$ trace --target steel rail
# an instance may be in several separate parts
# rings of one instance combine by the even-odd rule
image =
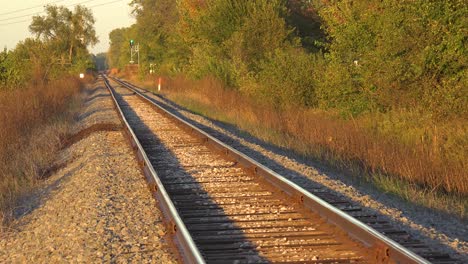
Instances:
[[[161,209],[165,217],[167,217],[170,224],[169,227],[175,236],[175,243],[180,248],[180,252],[186,264],[187,263],[205,263],[205,262],[200,252],[196,246],[191,236],[176,209],[156,172],[151,164],[147,155],[125,116],[116,98],[115,92],[104,76],[104,81],[110,93],[121,120],[124,124],[127,135],[133,147],[137,154],[137,158],[143,167],[143,171],[152,190],[160,204]]]
[[[251,170],[255,174],[261,176],[271,184],[309,210],[317,213],[330,223],[340,228],[351,237],[359,241],[366,246],[375,257],[376,263],[384,263],[388,262],[403,263],[430,263],[430,262],[372,228],[351,216],[343,212],[317,196],[309,192],[298,185],[282,176],[239,151],[215,138],[204,131],[184,120],[172,113],[143,93],[140,90],[148,91],[127,83],[113,77],[109,77],[126,88],[139,95],[141,99],[154,106],[175,121],[188,128],[192,133],[205,140],[205,142],[220,151],[236,160],[246,168]]]

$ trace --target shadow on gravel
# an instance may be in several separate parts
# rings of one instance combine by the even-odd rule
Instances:
[[[260,163],[270,168],[281,175],[297,184],[303,188],[320,197],[321,193],[314,192],[314,190],[323,190],[332,193],[338,197],[344,197],[330,188],[308,178],[307,176],[287,168],[274,160],[266,156],[260,152],[242,144],[239,140],[221,133],[210,127],[184,116],[180,111],[185,111],[191,114],[201,116],[190,110],[178,105],[162,96],[152,93],[162,100],[164,104],[150,97],[147,98],[160,105],[183,120],[192,124],[206,132],[214,137],[249,156]],[[344,173],[326,167],[327,165],[322,162],[306,157],[286,148],[279,147],[259,139],[247,132],[240,129],[234,125],[219,121],[203,116],[204,119],[242,139],[251,144],[258,145],[264,149],[273,153],[287,157],[296,162],[313,168],[317,170],[319,174],[325,174],[332,179],[341,181],[346,184],[354,186],[359,191],[368,195],[371,199],[379,201],[381,196],[385,196],[389,199],[396,200],[408,204],[408,202],[394,195],[375,191],[371,193],[366,192],[362,188],[376,188],[354,177],[346,177]],[[388,217],[373,209],[365,207],[367,211],[377,215],[381,218],[391,221]],[[441,244],[437,244],[437,248],[456,254],[451,247]],[[345,207],[345,213],[347,207],[351,208],[357,206],[362,207],[362,205],[344,198],[348,203]],[[413,222],[432,230],[434,227],[428,226],[420,221],[411,218],[407,216]],[[462,234],[451,237],[460,241],[463,241],[467,238]],[[434,240],[429,235],[421,234],[418,229],[414,229],[414,231],[429,240]],[[433,209],[426,209],[438,213],[443,220],[444,213]],[[422,206],[409,205],[414,208]],[[432,250],[436,250],[436,246],[432,246]],[[398,230],[398,225],[393,227]]]
[[[99,132],[110,131],[118,131],[122,130],[122,125],[118,124],[110,123],[97,123],[99,124],[94,124],[89,127],[85,128],[74,134],[64,136],[61,140],[62,144],[62,149],[65,149],[78,142],[90,136],[91,134]]]
[[[94,94],[98,91],[100,91],[104,93],[103,97],[104,96],[110,96],[107,91],[106,87],[99,84],[99,82],[96,82],[93,86],[93,88],[89,89],[84,89],[84,90],[86,97],[90,96],[90,95]],[[91,99],[93,99],[92,97]],[[97,95],[96,96],[97,98]],[[88,100],[89,102],[89,99]]]
[[[61,138],[62,148],[63,149],[67,148],[79,141],[86,138],[92,134],[98,132],[114,131],[118,131],[122,130],[122,125],[113,123],[97,123],[83,129],[75,133],[65,135]],[[108,100],[112,100],[107,88],[100,86],[96,86],[92,89],[86,90],[86,97],[84,104],[86,106],[93,105],[94,101],[100,98],[107,98]],[[85,112],[77,116],[77,122],[83,121],[89,117],[99,113],[103,113],[107,112],[114,113],[114,107],[109,107],[105,108],[101,107],[100,108]]]
[[[91,116],[98,113],[106,113],[104,112],[112,113],[114,110],[115,109],[110,107],[106,108],[101,107],[101,108],[90,111],[87,112],[80,115],[76,117],[77,121],[82,121]]]
[[[149,127],[144,124],[123,98],[134,94],[130,93],[115,94],[129,123],[133,129],[165,187],[178,212],[199,249],[207,262],[226,263],[255,263],[269,263],[256,249],[256,246],[246,237],[241,228],[237,226],[217,203],[213,199],[198,181],[190,175],[190,170],[183,167],[179,162],[175,154],[163,145],[157,135],[153,133]]]
[[[15,219],[19,219],[30,214],[36,209],[42,206],[51,193],[59,188],[60,185],[68,181],[70,177],[85,166],[85,164],[81,163],[76,166],[67,170],[64,174],[59,177],[52,182],[47,184],[47,186],[29,195],[23,196],[18,203],[24,206],[19,206],[14,209],[13,216]],[[21,224],[27,224],[26,222]]]
[[[104,87],[100,86],[92,90],[94,92],[90,92],[90,94],[94,94],[86,99],[86,103],[84,104],[92,104],[94,101],[95,100],[102,98],[109,98],[110,100],[110,94],[109,96],[107,89]],[[95,94],[97,92],[101,92],[104,94]]]

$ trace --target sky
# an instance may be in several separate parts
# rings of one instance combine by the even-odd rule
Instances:
[[[109,46],[109,40],[108,36],[111,31],[116,28],[127,27],[134,23],[134,19],[131,15],[131,8],[128,4],[132,0],[0,0],[0,48],[2,51],[4,46],[9,49],[13,49],[19,41],[23,40],[28,37],[33,37],[28,28],[32,20],[32,16],[37,15],[45,15],[43,6],[47,4],[62,5],[72,10],[76,4],[80,4],[89,7],[92,11],[96,20],[95,25],[96,33],[100,42],[93,47],[89,47],[90,51],[95,54],[102,52],[106,52]]]

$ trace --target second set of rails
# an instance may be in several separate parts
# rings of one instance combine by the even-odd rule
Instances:
[[[170,112],[146,95],[146,91],[115,78],[111,81],[102,76],[110,92],[143,168],[151,189],[168,221],[175,242],[183,259],[189,263],[267,263],[271,262],[316,263],[431,263],[409,250],[417,248],[433,263],[455,263],[446,255],[432,252],[403,232],[395,230],[374,216],[359,214],[360,209],[343,207],[344,202],[325,192],[313,194],[231,147]],[[393,238],[383,235],[382,229]],[[382,230],[374,230],[373,224]],[[364,219],[365,224],[357,219]]]

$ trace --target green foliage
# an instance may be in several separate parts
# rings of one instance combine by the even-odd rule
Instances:
[[[18,86],[20,86],[29,80],[35,82],[44,80],[46,77],[46,73],[50,73],[51,58],[47,55],[50,51],[46,44],[36,39],[29,38],[19,42],[14,50],[10,51],[4,51],[2,54],[2,62],[0,62],[0,68],[3,68],[2,73],[0,78],[3,88],[12,88]]]
[[[65,7],[51,6],[50,5],[45,7],[46,16],[34,16],[31,24],[29,28],[32,33],[36,35],[36,38],[28,38],[18,43],[14,50],[1,52],[0,55],[0,85],[2,89],[21,86],[29,81],[34,84],[46,81],[57,77],[66,73],[74,73],[83,72],[88,68],[93,68],[93,62],[86,46],[97,44],[97,39],[94,28],[94,19],[90,9],[83,6],[77,5],[73,12]]]
[[[108,53],[108,58],[109,66],[113,68],[123,68],[127,64],[130,59],[130,49],[129,42],[131,35],[132,28],[118,28],[120,29],[115,29],[110,32],[109,37],[110,41],[110,45]]]
[[[458,0],[448,1],[382,1],[378,0],[362,1],[343,0],[320,6],[320,13],[326,25],[327,32],[331,39],[329,46],[328,63],[321,83],[320,96],[325,99],[322,104],[327,107],[339,107],[343,109],[356,109],[358,113],[364,111],[387,111],[391,109],[418,107],[422,111],[431,110],[435,117],[444,118],[454,115],[466,114],[467,101],[461,97],[466,91],[466,44],[467,6],[465,1]],[[351,95],[352,99],[344,100],[343,95]]]
[[[8,52],[6,49],[0,53],[0,90],[9,88],[9,86],[17,85],[17,84],[22,82],[23,75],[19,72],[20,68],[15,65],[16,61],[12,52]]]
[[[246,79],[248,75],[257,73],[261,62],[277,49],[293,45],[296,40],[291,36],[291,31],[286,24],[284,16],[287,12],[284,1],[277,0],[273,1],[260,0],[252,1],[244,1],[224,0],[218,1],[212,0],[206,2],[204,6],[199,7],[195,15],[191,14],[189,7],[181,11],[181,31],[184,35],[184,41],[191,51],[190,62],[186,71],[195,78],[200,78],[211,75],[220,79],[227,85],[233,87],[239,87],[242,80]]]
[[[98,41],[94,27],[94,18],[90,9],[80,5],[75,6],[75,10],[72,11],[62,6],[57,6],[49,5],[45,7],[46,16],[34,16],[31,24],[29,28],[31,32],[51,46],[52,56],[63,65],[66,63],[74,63],[73,59],[83,60],[83,55],[87,57],[86,47],[97,43]]]
[[[228,41],[226,45],[229,49],[231,57],[234,61],[240,61],[244,63],[249,71],[257,71],[259,63],[269,56],[271,52],[294,45],[295,40],[291,35],[291,30],[287,27],[286,22],[283,16],[286,11],[283,1],[249,1],[246,5],[246,11],[245,18],[241,26]]]
[[[281,107],[298,105],[313,108],[334,109],[346,116],[367,113],[385,113],[407,109],[429,115],[434,119],[456,118],[468,115],[466,33],[468,6],[464,0],[405,0],[401,1],[383,0],[358,1],[354,0],[298,0],[257,0],[247,1],[225,0],[135,0],[131,3],[137,23],[130,28],[114,30],[111,34],[111,47],[109,51],[109,62],[112,67],[124,68],[129,58],[128,39],[133,38],[140,42],[141,74],[147,73],[150,63],[156,64],[158,73],[169,75],[182,73],[194,79],[200,79],[210,76],[217,78],[227,86],[241,91],[262,101]]]
[[[193,97],[224,111],[234,110],[235,119],[252,119],[258,132],[258,124],[270,123],[282,133],[287,131],[287,143],[300,144],[305,153],[314,153],[338,166],[358,161],[355,168],[366,166],[395,178],[372,179],[388,190],[400,183],[400,179],[432,189],[431,193],[438,190],[456,193],[463,189],[466,154],[466,118],[468,114],[467,56],[466,52],[468,5],[464,0],[262,0],[134,0],[132,4],[137,22],[132,27],[114,30],[111,34],[111,45],[108,56],[112,67],[123,68],[128,62],[129,54],[128,39],[135,39],[140,45],[140,74],[146,74],[150,63],[156,64],[157,75],[181,75],[191,80],[180,84],[185,88],[181,93],[173,82],[169,94],[178,94],[186,99]],[[266,109],[274,109],[278,117],[260,114]],[[290,140],[289,135],[300,136],[304,141]],[[217,84],[203,83],[214,78]],[[254,102],[254,111],[245,102]],[[266,136],[271,139],[277,137],[275,132]],[[337,120],[338,113],[347,120]],[[350,155],[342,160],[341,154]],[[332,113],[333,118],[323,118]]]
[[[130,4],[134,7],[133,14],[135,15],[137,22],[133,33],[135,38],[137,38],[140,45],[140,73],[148,73],[149,69],[149,64],[155,64],[160,71],[163,69],[167,74],[172,71],[176,71],[180,64],[178,63],[183,60],[184,48],[177,42],[174,33],[174,29],[178,19],[178,11],[176,5],[176,1],[170,0],[135,0]]]
[[[260,65],[260,71],[251,82],[241,86],[241,91],[261,100],[277,107],[303,106],[312,107],[316,107],[318,102],[315,93],[315,81],[314,74],[317,57],[313,55],[305,53],[303,50],[290,48],[291,49],[278,49],[273,53],[269,55],[267,59],[262,61]]]

